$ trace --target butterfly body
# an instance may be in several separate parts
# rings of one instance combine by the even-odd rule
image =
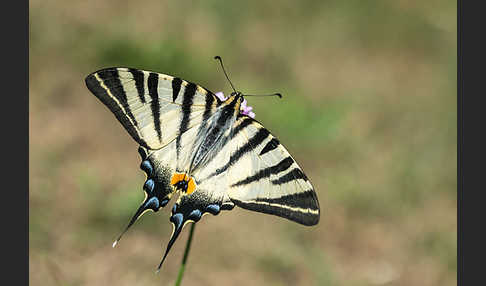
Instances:
[[[230,210],[237,206],[246,209],[279,216],[306,225],[318,224],[320,214],[318,200],[311,183],[289,153],[272,134],[257,121],[242,112],[244,97],[236,91],[223,101],[209,90],[190,82],[172,76],[130,68],[107,68],[89,75],[85,81],[89,90],[107,106],[132,137],[140,144],[139,151],[142,161],[140,167],[148,176],[144,184],[145,199],[129,223],[125,231],[146,211],[157,211],[166,205],[175,194],[179,192],[179,197],[173,208],[170,220],[174,227],[170,241],[159,268],[186,223],[199,221],[204,214],[218,215],[222,210]]]

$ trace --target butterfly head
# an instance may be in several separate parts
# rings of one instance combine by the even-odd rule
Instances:
[[[237,91],[233,91],[232,93],[231,91],[230,97],[234,97],[243,98],[243,94],[241,92]]]
[[[235,96],[237,96],[240,104],[239,109],[241,114],[246,115],[252,118],[256,117],[254,112],[252,112],[252,107],[247,105],[247,100],[244,98],[242,93],[240,92],[234,92],[230,95]]]
[[[221,101],[226,102],[229,104],[233,102],[236,110],[240,113],[244,115],[254,118],[256,113],[252,112],[252,107],[247,105],[247,102],[242,93],[238,91],[235,91],[231,93],[229,97],[224,96],[223,92],[218,92],[215,94]]]
[[[247,101],[244,98],[242,93],[238,91],[235,91],[231,93],[229,98],[231,99],[230,101],[236,100],[236,105],[241,111],[241,107],[244,101],[245,102]]]

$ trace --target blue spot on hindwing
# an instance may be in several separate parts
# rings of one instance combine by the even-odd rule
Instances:
[[[156,197],[152,197],[147,201],[145,205],[145,209],[149,209],[149,208],[155,211],[155,212],[159,210],[159,201]]]
[[[165,199],[161,201],[160,204],[161,207],[165,207],[169,201],[168,199]]]
[[[172,215],[170,219],[170,221],[174,223],[176,229],[179,230],[183,222],[184,218],[182,213],[177,213],[173,215]]]
[[[188,219],[190,219],[196,222],[199,221],[202,215],[201,211],[197,209],[194,210],[189,214]]]
[[[140,165],[140,169],[142,169],[149,177],[153,175],[153,169],[152,164],[147,160],[143,160]]]
[[[219,214],[220,210],[220,206],[216,204],[211,204],[206,207],[206,211],[214,215],[215,215]]]
[[[145,182],[144,187],[144,191],[145,189],[148,193],[152,193],[152,192],[155,186],[155,183],[153,179],[149,179]]]

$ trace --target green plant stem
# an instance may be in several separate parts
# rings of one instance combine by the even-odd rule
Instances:
[[[185,269],[186,264],[192,241],[194,229],[195,227],[195,223],[191,223],[191,226],[188,240],[187,241],[185,250],[181,266],[179,272],[176,282],[175,286],[180,286],[183,276]]]

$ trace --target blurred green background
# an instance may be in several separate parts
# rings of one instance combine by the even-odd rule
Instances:
[[[114,250],[111,245],[143,198],[144,173],[138,169],[140,161],[136,144],[108,110],[85,87],[84,76],[101,68],[112,66],[127,66],[175,75],[217,91],[231,91],[213,55],[221,55],[234,84],[245,93],[281,92],[285,98],[249,98],[258,119],[283,142],[314,184],[321,205],[321,221],[316,227],[305,227],[280,218],[235,208],[216,217],[206,216],[197,225],[183,285],[456,285],[456,184],[456,85],[456,1],[362,0],[338,1],[119,1],[84,1],[30,0],[30,111],[29,277],[31,285],[174,285],[189,230],[185,228],[158,276],[154,273],[173,228],[169,222],[170,206],[155,214],[147,214],[128,232]]]

